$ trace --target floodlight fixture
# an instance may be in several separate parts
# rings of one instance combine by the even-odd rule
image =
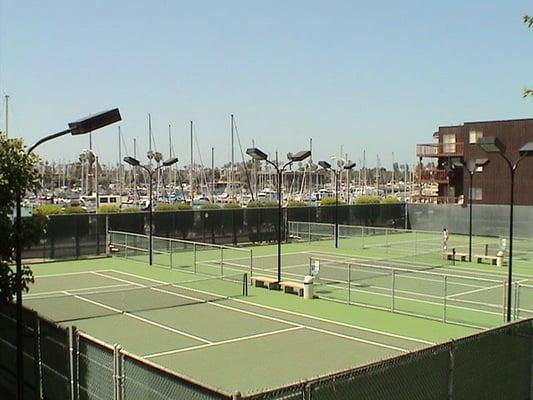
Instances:
[[[68,124],[70,131],[71,135],[76,135],[85,134],[96,130],[119,121],[121,121],[121,116],[118,108],[110,110],[91,115],[91,116],[83,118]]]
[[[522,146],[519,151],[521,157],[532,156],[533,154],[533,142],[529,142]]]
[[[176,157],[168,159],[163,162],[163,166],[167,167],[172,165],[178,162],[178,158]]]
[[[485,152],[490,153],[504,153],[505,151],[505,147],[503,143],[497,138],[493,136],[489,136],[491,137],[485,137],[479,138],[477,143]]]
[[[353,162],[351,163],[350,163],[346,165],[344,165],[343,169],[348,170],[354,169],[353,168],[357,165],[355,164],[357,163]]]
[[[124,162],[132,166],[139,166],[140,164],[139,160],[135,159],[135,158],[128,156],[126,157],[124,157],[123,160]]]
[[[331,164],[326,161],[319,161],[318,164],[320,166],[324,169],[328,170],[331,169]]]
[[[255,160],[261,161],[266,160],[267,160],[268,157],[266,153],[255,147],[251,148],[248,148],[246,151],[247,154]]]
[[[297,162],[302,161],[306,159],[311,156],[311,151],[309,150],[302,150],[304,151],[300,151],[295,154],[289,153],[288,155],[288,159],[293,162]]]

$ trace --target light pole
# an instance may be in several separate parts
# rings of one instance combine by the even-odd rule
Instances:
[[[22,264],[21,260],[22,246],[21,239],[22,235],[21,208],[22,194],[20,190],[17,190],[16,197],[16,218],[15,222],[16,240],[15,258],[16,262],[16,321],[17,365],[17,400],[23,399],[24,393],[24,376],[23,353],[23,337],[22,314]],[[120,111],[116,108],[111,110],[103,112],[72,122],[68,124],[69,128],[65,130],[49,135],[41,139],[27,149],[28,155],[32,152],[41,144],[68,134],[77,135],[86,134],[121,120]]]
[[[297,152],[296,154],[288,153],[287,157],[289,161],[280,168],[277,164],[268,159],[268,155],[256,147],[246,149],[246,152],[252,159],[260,161],[265,161],[276,169],[278,180],[278,223],[277,234],[278,256],[278,272],[277,276],[278,282],[281,282],[281,236],[282,214],[282,187],[281,183],[283,171],[294,162],[302,161],[311,156],[311,151],[307,150]]]
[[[483,167],[489,163],[489,159],[483,158],[485,159],[476,159],[468,160],[466,163],[460,160],[454,161],[453,164],[456,167],[464,167],[470,175],[469,206],[469,262],[473,261],[472,260],[472,218],[473,194],[472,196],[473,188],[473,178],[475,173],[479,167]]]
[[[511,310],[512,288],[512,257],[513,235],[513,219],[514,197],[514,181],[516,169],[521,161],[526,157],[533,156],[533,142],[528,142],[519,149],[519,157],[514,164],[509,159],[505,154],[505,146],[495,137],[483,137],[478,140],[478,145],[486,152],[490,154],[493,153],[499,154],[506,162],[509,168],[511,180],[510,181],[510,209],[509,232],[509,262],[508,277],[507,300],[507,322],[511,322]]]
[[[85,160],[89,161],[88,162],[89,167],[90,165],[91,158],[86,155],[91,154],[94,161],[94,173],[95,187],[96,205],[96,209],[98,212],[99,204],[99,197],[98,176],[98,157],[94,150],[90,149],[86,149],[82,152],[86,154]]]
[[[162,168],[171,166],[179,161],[177,157],[171,158],[165,161],[160,165],[153,169],[140,164],[138,160],[132,157],[127,156],[122,160],[133,167],[140,167],[146,170],[149,176],[149,209],[149,265],[152,266],[153,262],[153,248],[152,244],[153,240],[153,226],[152,222],[153,218],[153,196],[152,192],[153,186],[153,175],[157,172]]]
[[[331,164],[326,161],[319,161],[318,163],[323,169],[328,170],[333,172],[335,177],[335,248],[338,248],[338,238],[339,234],[338,233],[339,229],[338,218],[338,205],[339,183],[339,176],[343,169],[349,171],[355,167],[355,163],[344,164],[342,169],[332,169]]]

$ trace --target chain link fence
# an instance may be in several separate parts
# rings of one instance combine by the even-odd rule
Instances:
[[[107,400],[176,399],[211,400],[221,399],[280,400],[324,400],[346,398],[371,399],[459,399],[476,397],[486,399],[526,399],[532,397],[533,335],[533,319],[524,320],[381,361],[365,366],[254,394],[224,393],[211,388],[122,350],[119,345],[111,346],[73,328],[65,329],[40,317],[36,313],[24,310],[24,323],[25,391],[29,399]],[[0,392],[15,397],[16,373],[13,360],[16,359],[15,316],[14,305],[5,305],[0,308]]]
[[[241,209],[190,210],[153,212],[153,232],[155,236],[216,244],[230,244],[234,246],[245,243],[269,243],[277,241],[278,221],[278,208],[243,208]],[[23,259],[38,262],[56,259],[73,259],[106,254],[106,231],[112,230],[143,234],[147,234],[149,230],[149,212],[138,213],[53,215],[49,218],[46,234],[39,244],[23,250]],[[404,226],[404,210],[403,205],[381,205],[339,206],[341,224],[373,225],[380,226]],[[283,208],[282,231],[282,238],[286,238],[286,221],[317,222],[332,223],[334,219],[334,207],[305,207]]]

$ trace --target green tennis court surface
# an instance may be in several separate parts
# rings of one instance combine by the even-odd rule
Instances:
[[[108,344],[119,343],[126,350],[197,381],[230,394],[237,390],[249,394],[362,365],[477,331],[473,329],[321,300],[308,300],[274,291],[250,287],[248,295],[244,295],[243,274],[226,275],[223,279],[183,271],[149,267],[145,264],[117,258],[106,258],[73,262],[63,262],[34,265],[36,282],[24,300],[26,306],[63,325],[71,325]]]

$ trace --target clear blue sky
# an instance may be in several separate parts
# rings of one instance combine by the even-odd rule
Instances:
[[[310,136],[313,140],[315,161],[339,152],[340,145],[358,163],[365,148],[369,165],[375,164],[378,153],[383,164],[390,167],[392,151],[400,162],[415,160],[415,143],[431,142],[431,136],[438,126],[480,120],[533,117],[533,101],[521,98],[521,88],[533,84],[533,33],[520,20],[525,12],[533,13],[533,3],[526,1],[326,1],[81,1],[63,0],[45,1],[1,0],[0,5],[0,95],[10,94],[10,133],[32,143],[43,135],[64,129],[68,121],[115,106],[120,108],[123,118],[121,127],[131,153],[135,136],[143,153],[147,150],[147,113],[152,113],[154,134],[159,149],[166,155],[167,127],[171,122],[178,156],[188,163],[188,121],[194,119],[202,156],[207,164],[211,146],[215,147],[217,164],[230,159],[230,113],[234,113],[244,148],[255,138],[257,146],[271,153],[277,149],[283,154],[307,147]],[[88,146],[88,139],[68,137],[43,146],[39,152],[48,159],[76,159],[80,150]],[[94,147],[104,160],[117,162],[117,126],[104,129],[94,135]],[[0,125],[3,129],[5,115],[2,111]]]

